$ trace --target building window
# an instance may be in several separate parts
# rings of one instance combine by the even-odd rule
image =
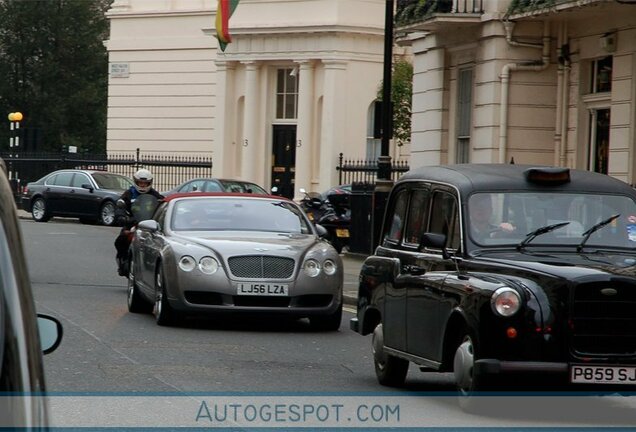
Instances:
[[[613,57],[609,56],[604,58],[595,60],[592,62],[591,93],[602,93],[611,91],[612,77],[612,69]]]
[[[375,137],[378,136],[379,125],[377,124],[380,120],[376,112],[380,107],[378,101],[374,101],[369,107],[367,117],[367,128],[366,151],[366,160],[376,160],[381,154],[381,139]]]
[[[610,127],[610,108],[604,108],[602,109],[595,109],[591,111],[590,118],[590,170],[605,174],[609,174],[609,149]]]
[[[284,68],[282,69],[278,69],[277,74],[276,108],[276,119],[297,119],[298,99],[298,70],[295,68]]]
[[[466,163],[470,162],[470,135],[471,129],[472,97],[473,73],[472,69],[461,69],[458,74],[458,109],[457,113],[458,117],[457,122],[458,126],[457,131],[456,156],[456,163]]]

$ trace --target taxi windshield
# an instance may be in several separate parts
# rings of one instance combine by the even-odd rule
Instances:
[[[583,242],[586,247],[609,248],[636,248],[636,204],[631,197],[623,195],[553,192],[507,192],[505,193],[478,193],[471,195],[468,201],[468,211],[467,222],[470,239],[479,246],[523,245],[562,246],[578,246]],[[604,226],[600,223],[609,220]],[[528,238],[532,233],[531,243]]]

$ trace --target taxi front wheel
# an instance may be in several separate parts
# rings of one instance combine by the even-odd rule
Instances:
[[[382,324],[378,324],[373,332],[372,341],[373,356],[376,375],[378,382],[382,385],[394,387],[398,387],[403,385],[408,371],[409,363],[407,360],[396,357],[387,353],[384,349]]]

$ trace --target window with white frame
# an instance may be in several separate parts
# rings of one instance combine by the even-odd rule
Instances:
[[[605,174],[609,174],[609,149],[610,127],[610,108],[600,108],[590,110],[590,170]]]
[[[589,113],[588,169],[600,173],[609,174],[610,142],[611,98],[613,61],[612,55],[598,59],[594,59],[589,62],[589,94],[583,95],[582,99]]]
[[[458,92],[457,125],[457,131],[456,154],[455,159],[456,163],[466,163],[470,162],[470,142],[472,107],[473,70],[471,68],[459,69],[457,82]]]
[[[609,56],[592,61],[592,76],[590,93],[603,93],[611,91],[612,83],[613,56]]]
[[[298,101],[298,68],[282,68],[277,70],[276,103],[276,119],[280,120],[287,119],[297,119]]]
[[[381,138],[375,138],[377,128],[376,121],[378,121],[378,116],[376,116],[376,108],[380,106],[374,101],[370,106],[368,110],[367,121],[366,160],[376,160],[381,154]]]

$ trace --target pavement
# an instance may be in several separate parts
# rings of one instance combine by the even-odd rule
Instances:
[[[357,296],[359,275],[361,267],[366,257],[365,255],[351,253],[346,251],[341,254],[341,257],[343,262],[344,276],[343,290],[344,304],[350,306],[357,306]],[[19,208],[17,211],[19,219],[32,219],[31,214]]]

